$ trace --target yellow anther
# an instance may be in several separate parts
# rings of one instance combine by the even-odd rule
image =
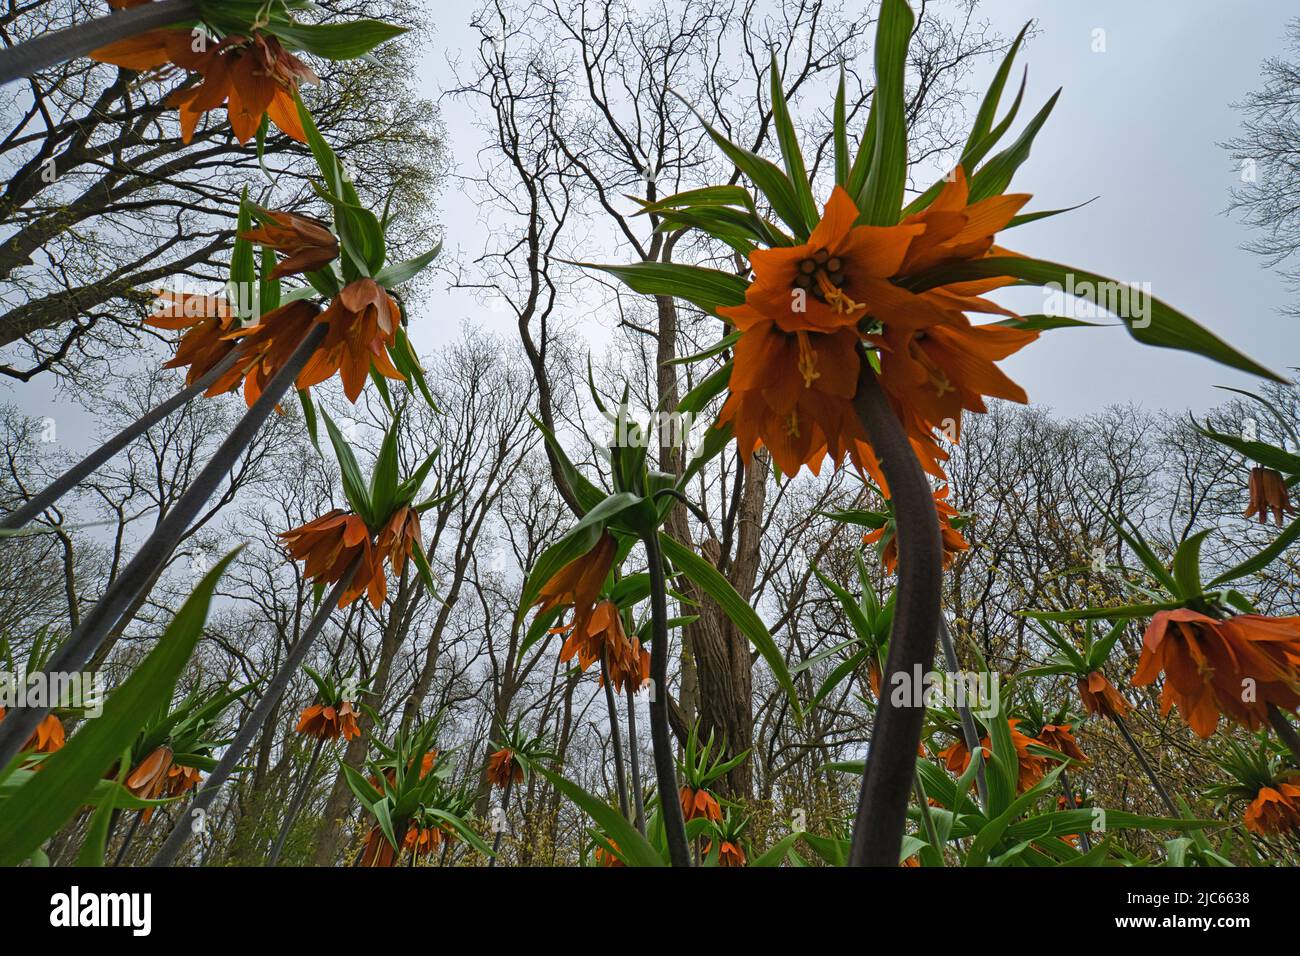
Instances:
[[[799,356],[798,369],[803,379],[806,388],[811,388],[812,382],[821,376],[817,368],[817,356],[811,345],[807,332],[799,330],[796,334],[799,347]]]
[[[837,313],[843,314],[851,317],[861,312],[865,312],[868,307],[864,304],[855,302],[837,286],[832,283],[825,272],[818,272],[817,279],[825,300]]]

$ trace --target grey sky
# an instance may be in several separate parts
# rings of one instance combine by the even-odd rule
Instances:
[[[1278,310],[1288,301],[1284,282],[1239,247],[1250,233],[1224,212],[1230,188],[1239,174],[1218,144],[1239,132],[1239,115],[1229,105],[1259,85],[1261,61],[1284,51],[1283,27],[1297,9],[1283,0],[1226,3],[1221,0],[986,0],[978,9],[1000,33],[1012,37],[1028,19],[1038,19],[1038,33],[1019,60],[1030,67],[1024,119],[1060,87],[1064,92],[1013,187],[1035,195],[1030,208],[1058,208],[1100,197],[1081,211],[1019,228],[1004,239],[1014,249],[1126,281],[1151,283],[1152,292],[1275,371],[1300,362],[1300,330]],[[1150,408],[1207,408],[1223,398],[1211,384],[1249,385],[1252,379],[1196,357],[1140,346],[1118,328],[1055,331],[1005,364],[1009,374],[1026,387],[1032,400],[1071,416],[1130,399]],[[443,207],[450,245],[472,251],[479,228],[474,204],[456,189],[449,189]],[[443,104],[454,156],[471,173],[480,141],[467,106],[450,102]],[[442,316],[470,317],[511,334],[509,318],[453,294],[456,309]],[[451,55],[474,38],[463,24],[445,24],[432,46]],[[444,60],[434,58],[421,81],[430,97],[451,82]],[[1003,302],[1027,312],[1043,311],[1043,295],[1034,289],[1002,295]],[[426,323],[418,341],[430,346],[457,326],[445,320]],[[588,319],[592,341],[605,338],[597,319]],[[1105,52],[1093,52],[1096,29],[1104,30]],[[993,64],[973,81],[982,92]]]
[[[1218,144],[1239,132],[1239,115],[1228,105],[1259,85],[1261,60],[1284,51],[1283,28],[1297,8],[1285,0],[1067,0],[986,0],[979,9],[998,31],[1010,37],[1028,19],[1037,18],[1039,31],[1021,58],[1030,67],[1025,117],[1059,86],[1065,91],[1013,188],[1035,194],[1031,208],[1058,208],[1100,196],[1085,209],[1016,230],[1004,238],[1009,247],[1127,281],[1150,282],[1155,295],[1178,307],[1256,359],[1279,371],[1300,363],[1300,331],[1279,309],[1289,301],[1284,282],[1239,247],[1251,234],[1223,212],[1238,172]],[[1195,357],[1138,346],[1119,328],[1054,332],[1005,363],[1008,373],[1027,388],[1032,401],[1071,416],[1130,399],[1150,408],[1203,409],[1223,399],[1213,384],[1250,385],[1252,379]],[[515,336],[509,316],[454,290],[431,295],[412,324],[417,348],[430,352],[468,320]],[[438,25],[420,81],[424,94],[434,99],[453,82],[447,59],[471,59],[474,35],[465,22],[471,6],[434,3]],[[448,247],[472,256],[481,248],[484,227],[472,199],[453,183],[440,199]],[[451,154],[464,172],[473,173],[482,141],[468,104],[443,101]],[[55,414],[73,444],[87,427],[70,405],[55,401],[43,376],[35,383],[3,389],[32,414]],[[1002,299],[1025,312],[1042,312],[1044,299],[1038,291],[1018,290]],[[583,318],[584,332],[593,345],[608,338],[596,318]],[[1104,30],[1105,52],[1093,52],[1097,29]],[[974,80],[981,90],[991,69]]]
[[[1292,2],[1196,0],[1091,0],[1087,2],[993,0],[980,7],[1001,32],[1012,33],[1029,18],[1038,18],[1039,33],[1026,52],[1029,74],[1028,102],[1036,108],[1060,85],[1064,92],[1013,187],[1034,194],[1033,208],[1061,208],[1099,195],[1093,204],[1069,214],[1025,226],[1004,238],[1010,248],[1128,281],[1150,282],[1154,293],[1276,372],[1300,363],[1300,333],[1295,320],[1278,314],[1289,298],[1284,282],[1239,247],[1251,234],[1225,211],[1229,190],[1240,174],[1219,144],[1240,132],[1240,116],[1229,105],[1260,85],[1260,62],[1284,51],[1283,26],[1300,12]],[[1008,373],[1026,387],[1032,400],[1071,415],[1130,398],[1148,407],[1205,409],[1224,398],[1211,384],[1249,385],[1253,379],[1199,358],[1137,345],[1120,329],[1056,331],[1006,363]],[[1043,308],[1040,294],[1022,289],[1013,300],[1027,311]],[[1105,30],[1105,53],[1093,53],[1094,29]]]

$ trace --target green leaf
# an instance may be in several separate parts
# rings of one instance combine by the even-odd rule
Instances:
[[[236,239],[232,252],[228,288],[228,298],[235,304],[240,320],[256,319],[255,306],[251,298],[258,284],[253,244],[240,236],[253,228],[253,204],[249,202],[247,185],[242,192],[236,228]]]
[[[1149,314],[1144,317],[1118,315],[1134,339],[1150,346],[1192,352],[1229,366],[1280,382],[1287,380],[1238,352],[1188,317],[1152,296],[1148,301]],[[1104,307],[1106,302],[1097,302],[1096,288],[1118,289],[1126,284],[1068,266],[1036,259],[1015,257],[995,257],[938,267],[910,285],[914,292],[950,283],[996,276],[1011,276],[1027,284],[1043,286],[1054,282],[1062,289],[1092,286],[1093,297],[1079,296]],[[1129,295],[1130,313],[1133,295]]]
[[[1212,589],[1255,573],[1264,569],[1289,548],[1300,536],[1300,517],[1291,522],[1277,538],[1253,557],[1229,569],[1210,582],[1208,587]]]
[[[378,271],[374,277],[376,282],[387,289],[395,288],[403,284],[425,269],[440,253],[443,244],[439,242],[426,253],[401,263],[391,264]]]
[[[110,790],[107,796],[100,801],[93,814],[77,858],[77,867],[103,867],[104,859],[112,821],[118,787]],[[119,770],[118,781],[119,785],[127,771],[124,764]]]
[[[796,832],[787,835],[762,854],[748,862],[749,868],[770,868],[779,867],[786,857],[788,851],[804,835]]]
[[[714,600],[754,646],[767,663],[776,679],[786,693],[797,721],[802,721],[802,712],[796,690],[783,658],[767,628],[751,607],[737,594],[732,586],[712,565],[666,534],[660,534],[661,545],[665,554],[675,567],[685,574]]]
[[[1205,436],[1238,452],[1247,458],[1259,464],[1287,475],[1300,475],[1300,457],[1268,443],[1222,433],[1198,426],[1197,430]]]
[[[1033,331],[1048,331],[1060,328],[1085,327],[1103,327],[1101,323],[1089,322],[1071,317],[1035,314],[1003,319],[993,324],[1017,329]]]
[[[1026,611],[1018,612],[1037,620],[1060,622],[1066,621],[1131,619],[1148,617],[1162,610],[1170,610],[1183,607],[1185,602],[1179,601],[1164,602],[1101,608],[1090,608],[1056,612],[1036,611]]]
[[[1200,595],[1203,591],[1200,579],[1200,554],[1203,542],[1213,529],[1205,529],[1186,539],[1176,550],[1172,563],[1173,576],[1178,585],[1181,596],[1186,599]]]
[[[371,19],[363,19],[345,22],[316,24],[286,23],[274,21],[264,28],[293,47],[326,59],[337,61],[350,60],[361,57],[388,40],[407,32],[407,28]]]
[[[579,266],[601,270],[617,277],[635,292],[650,295],[659,295],[682,298],[715,315],[717,307],[743,305],[749,282],[739,275],[701,267],[673,263],[637,262],[624,265],[602,265],[594,263],[574,263]]]
[[[320,413],[324,420],[340,469],[345,495],[352,509],[365,520],[367,524],[372,526],[378,523],[374,514],[366,484],[356,459],[350,447],[328,414],[321,408]]]
[[[386,432],[372,472],[369,488],[369,499],[377,523],[387,520],[397,505],[398,479],[398,438],[401,420],[400,412],[396,412],[390,426]]]
[[[562,475],[580,506],[586,512],[597,506],[606,496],[605,492],[579,473],[554,434],[538,418],[532,418],[534,425],[541,431],[557,462]]]
[[[258,283],[258,316],[263,316],[279,307],[282,296],[282,284],[280,279],[270,279],[269,275],[276,268],[276,257],[274,251],[269,248],[263,248],[261,263],[261,277]]]
[[[665,861],[659,853],[619,812],[556,772],[537,765],[536,771],[596,822],[608,837],[618,845],[617,854],[627,865],[635,867],[664,867]]]
[[[907,174],[907,141],[905,87],[905,72],[909,42],[914,24],[914,15],[905,0],[883,0],[876,34],[875,59],[876,84],[871,112],[876,124],[871,164],[861,196],[856,198],[861,221],[869,225],[886,226],[899,222]]]
[[[83,805],[112,763],[125,751],[148,721],[171,701],[174,686],[202,635],[212,596],[219,579],[239,550],[223,557],[202,579],[168,625],[152,651],[107,700],[99,717],[85,721],[65,746],[42,761],[41,769],[4,803],[0,821],[0,866],[15,866],[26,859]]]
[[[337,156],[319,132],[310,113],[303,102],[299,93],[295,92],[295,99],[299,117],[307,137],[309,147],[331,194],[337,200],[345,200],[346,196],[339,162]]]
[[[297,395],[299,399],[309,437],[318,454],[321,450],[318,439],[318,424],[315,407],[308,390],[302,389],[296,389]]]
[[[668,209],[684,207],[715,206],[733,206],[753,209],[753,200],[746,188],[736,185],[712,186],[689,190],[650,202],[633,197],[628,197],[642,206],[636,215],[647,214],[653,215]]]
[[[683,98],[682,102],[692,111],[710,136],[723,152],[767,199],[775,213],[801,238],[807,238],[812,224],[804,221],[803,210],[792,183],[779,167],[767,160],[735,144],[707,122],[694,106]]]
[[[842,64],[834,103],[833,128],[835,155],[835,183],[848,189],[851,162],[847,137],[846,96],[846,75]]]
[[[1026,23],[1009,49],[998,69],[981,103],[962,154],[962,163],[976,164],[983,155],[979,150],[992,131],[1000,101],[1013,64],[1030,24]]]
[[[785,97],[775,49],[772,50],[770,69],[770,94],[772,102],[773,122],[786,171],[802,211],[802,220],[810,227],[819,220],[817,209],[801,151]]]
[[[971,179],[968,202],[972,204],[986,198],[1002,194],[1009,185],[1017,169],[1029,156],[1034,139],[1054,107],[1061,92],[1059,88],[1027,125],[1015,142],[1007,149],[988,160]]]
[[[723,337],[720,341],[700,352],[671,360],[665,364],[672,365],[693,364],[718,355],[734,346],[739,340],[742,333],[738,331],[734,331]]]
[[[876,633],[855,598],[845,589],[829,578],[814,566],[814,573],[821,582],[838,600],[859,639],[866,645],[874,649],[876,641]]]

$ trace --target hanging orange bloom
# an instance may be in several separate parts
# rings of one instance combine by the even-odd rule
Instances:
[[[1063,811],[1073,809],[1079,809],[1085,807],[1085,797],[1081,794],[1075,794],[1073,798],[1074,804],[1072,809],[1066,797],[1063,793],[1057,797],[1057,811]]]
[[[646,686],[650,676],[650,652],[643,647],[637,638],[626,637],[621,641],[614,641],[609,644],[609,662],[608,667],[609,677],[615,690],[621,693],[627,685],[635,692]]]
[[[722,842],[719,849],[718,867],[743,867],[746,862],[746,855],[738,843],[728,840]],[[703,851],[706,856],[712,851],[712,840],[704,845]]]
[[[416,856],[426,856],[434,852],[441,846],[443,838],[442,830],[437,827],[424,828],[413,824],[406,834],[402,846]]]
[[[1088,757],[1082,752],[1077,740],[1071,732],[1072,724],[1055,725],[1046,723],[1040,730],[1037,739],[1043,746],[1063,754],[1072,760],[1084,763],[1088,762]]]
[[[174,763],[174,755],[172,750],[165,746],[158,746],[145,757],[131,772],[125,780],[125,787],[135,796],[141,799],[156,799],[161,796],[166,785],[168,772]]]
[[[62,723],[57,716],[51,713],[42,719],[35,730],[22,747],[22,752],[52,753],[62,748],[65,743],[65,733]],[[0,721],[3,721],[6,711],[5,707],[0,707]]]
[[[1300,786],[1292,783],[1281,782],[1272,787],[1262,787],[1255,798],[1245,810],[1243,820],[1246,828],[1260,835],[1285,835],[1300,831]]]
[[[566,564],[542,586],[535,603],[539,608],[538,614],[545,614],[555,609],[572,606],[574,613],[570,626],[576,633],[586,633],[598,596],[612,567],[617,550],[617,543],[611,534],[604,532],[591,550]]]
[[[740,450],[748,455],[760,444],[770,450],[780,470],[791,476],[806,464],[816,473],[827,454],[838,464],[848,453],[858,467],[879,474],[851,400],[856,392],[861,365],[857,347],[859,323],[882,306],[917,298],[887,281],[902,265],[909,242],[923,231],[924,226],[855,226],[859,211],[847,192],[837,185],[807,243],[796,246],[754,250],[749,256],[754,275],[743,305],[717,310],[742,333],[736,346],[729,398],[720,415],[720,424],[733,424]]]
[[[224,337],[239,340],[240,357],[234,367],[217,379],[205,394],[213,396],[234,390],[242,384],[247,405],[251,407],[274,376],[286,363],[299,346],[320,315],[320,306],[306,300],[295,300],[266,313],[255,324],[234,329]]]
[[[512,750],[508,748],[503,748],[490,755],[486,770],[486,778],[491,785],[503,789],[510,783],[522,783],[524,776],[524,772],[522,766],[516,759]]]
[[[1008,194],[992,196],[969,205],[969,184],[964,167],[959,165],[927,208],[904,219],[902,224],[906,226],[922,225],[925,230],[911,241],[898,274],[899,278],[913,276],[932,268],[958,261],[976,260],[991,255],[1015,255],[994,245],[995,234],[1007,227],[1019,211],[1032,197],[1028,194]],[[970,289],[960,289],[957,294],[941,288],[943,296],[956,296],[961,311],[1003,311],[990,303],[980,302],[973,307],[967,303]],[[999,277],[994,288],[1010,284],[1016,280]]]
[[[851,326],[827,333],[805,331],[785,332],[776,323],[743,306],[731,311],[731,320],[743,334],[736,344],[728,398],[719,415],[719,425],[732,425],[740,451],[748,456],[761,446],[768,449],[779,469],[793,477],[806,464],[816,475],[828,454],[837,464],[847,454],[879,481],[883,481],[852,403],[860,371],[857,333]]]
[[[311,217],[289,212],[266,211],[271,222],[239,234],[241,238],[273,249],[286,256],[269,275],[272,280],[322,269],[337,257],[339,250],[338,240],[325,223]]]
[[[125,788],[135,797],[146,800],[160,799],[168,796],[169,780],[171,770],[174,765],[174,752],[166,745],[156,747],[129,773],[124,782]],[[143,811],[142,819],[145,823],[150,819],[155,808],[149,807]]]
[[[754,275],[743,306],[719,308],[719,315],[733,321],[754,313],[788,333],[815,331],[826,333],[854,327],[867,315],[878,311],[878,305],[896,302],[902,292],[888,281],[902,267],[910,242],[924,231],[922,224],[887,227],[855,225],[860,212],[844,187],[836,186],[824,209],[823,216],[803,245],[754,250],[749,257]],[[816,371],[816,363],[811,361],[809,371]]]
[[[218,41],[194,30],[164,28],[150,31],[112,43],[89,54],[95,60],[138,71],[160,71],[172,65],[202,76],[202,82],[179,88],[168,99],[168,105],[179,108],[183,142],[190,143],[201,115],[225,105],[233,135],[241,145],[255,137],[265,115],[287,135],[305,144],[306,135],[298,114],[295,97],[301,84],[316,85],[320,79],[302,60],[287,51],[276,37],[256,33],[252,38],[232,34]]]
[[[959,552],[969,549],[969,544],[951,522],[960,517],[960,513],[947,502],[949,491],[948,485],[934,492],[935,507],[938,514],[943,550],[943,568],[949,568]],[[863,544],[875,544],[888,536],[880,555],[882,564],[887,573],[895,573],[897,566],[897,539],[892,522],[863,535]]]
[[[914,330],[887,324],[881,334],[874,339],[881,349],[881,384],[897,409],[903,407],[928,429],[937,429],[954,442],[959,440],[963,411],[987,412],[984,396],[1000,398],[1024,404],[1029,400],[1023,389],[1004,374],[995,364],[1037,339],[1039,332],[996,325],[973,325],[961,312],[953,312],[952,321]]]
[[[717,822],[722,821],[722,813],[720,805],[714,796],[707,790],[703,788],[696,790],[688,786],[681,786],[679,795],[685,821],[689,821],[696,818],[702,818]]]
[[[392,867],[396,865],[397,859],[397,851],[385,836],[379,827],[375,825],[369,833],[359,863],[360,867]]]
[[[1249,518],[1258,515],[1259,524],[1266,524],[1271,512],[1278,527],[1282,526],[1285,515],[1294,515],[1298,513],[1290,501],[1288,487],[1282,475],[1275,470],[1263,467],[1252,467],[1248,484],[1249,502],[1243,517]]]
[[[1029,751],[1029,745],[1042,743],[1035,738],[1031,738],[1016,729],[1020,719],[1013,718],[1007,721],[1018,762],[1018,792],[1023,793],[1041,780],[1046,772],[1048,760]],[[970,753],[964,741],[960,739],[936,755],[943,760],[950,771],[959,776],[969,767]],[[987,762],[992,756],[989,738],[985,736],[981,741],[981,749]]]
[[[164,790],[166,796],[171,797],[181,796],[200,784],[202,780],[201,771],[195,768],[174,763],[167,773],[167,780]]]
[[[1289,713],[1300,706],[1300,617],[1270,617],[1259,615],[1240,615],[1218,620],[1188,608],[1157,612],[1144,633],[1143,650],[1133,682],[1136,687],[1152,684],[1163,671],[1165,678],[1161,696],[1161,712],[1166,715],[1176,703],[1183,720],[1204,740],[1215,732],[1220,716],[1254,730],[1265,724],[1269,703]]]
[[[341,738],[346,741],[360,736],[361,731],[356,718],[358,711],[352,701],[344,700],[336,706],[325,704],[313,704],[302,711],[295,732],[321,739],[337,740]]]
[[[190,386],[227,357],[236,346],[228,337],[228,333],[240,327],[238,317],[231,303],[222,295],[199,295],[159,290],[157,310],[144,324],[151,327],[170,330],[187,329],[178,344],[174,358],[162,367],[167,368],[188,367],[185,384]]]
[[[392,364],[387,349],[396,345],[396,333],[401,321],[401,308],[389,293],[372,279],[362,278],[354,281],[341,290],[318,320],[328,324],[329,330],[322,344],[308,361],[297,379],[297,386],[301,389],[320,383],[339,371],[348,400],[355,402],[363,389],[372,367],[385,377],[401,381],[406,379]]]
[[[1083,704],[1089,715],[1109,718],[1122,717],[1132,708],[1128,702],[1100,671],[1093,671],[1077,680],[1077,686]]]
[[[639,689],[649,677],[649,654],[636,638],[629,637],[624,630],[622,617],[616,605],[609,600],[602,600],[594,607],[586,627],[566,626],[554,630],[568,635],[560,651],[560,660],[565,664],[577,656],[579,667],[583,671],[603,658],[613,687],[620,692],[629,681],[635,689]],[[600,686],[604,684],[605,677],[601,675]]]
[[[395,511],[380,531],[377,541],[377,550],[381,557],[386,557],[394,574],[400,576],[404,570],[406,559],[418,548],[422,548],[422,542],[420,520],[418,510],[408,505],[403,505]]]
[[[356,558],[361,557],[358,569],[340,599],[338,607],[345,607],[367,592],[372,606],[377,610],[381,608],[387,590],[382,558],[375,547],[369,530],[360,516],[336,508],[302,526],[279,534],[293,560],[305,561],[303,575],[314,583],[326,585],[339,581]]]
[[[604,847],[598,845],[594,851],[594,856],[599,865],[606,868],[617,868],[626,867],[626,864],[613,852],[611,852]],[[620,850],[617,843],[612,840],[608,840],[609,844],[615,850]]]

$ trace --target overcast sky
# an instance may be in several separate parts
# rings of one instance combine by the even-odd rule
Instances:
[[[1240,116],[1230,105],[1259,86],[1261,61],[1284,51],[1283,27],[1300,9],[1282,0],[985,0],[978,9],[998,32],[1011,37],[1030,19],[1038,20],[1038,33],[1019,60],[1030,67],[1024,119],[1061,86],[1064,92],[1013,187],[1035,195],[1030,208],[1056,209],[1099,197],[1085,209],[1018,229],[1005,238],[1010,248],[1126,281],[1150,283],[1152,292],[1266,365],[1280,371],[1300,362],[1298,322],[1278,314],[1288,297],[1284,282],[1239,247],[1251,234],[1224,211],[1238,172],[1219,144],[1239,133]],[[1199,358],[1139,346],[1120,328],[1058,330],[1007,362],[1008,373],[1026,387],[1032,400],[1072,416],[1131,399],[1150,408],[1204,409],[1224,398],[1212,384],[1249,385],[1252,379]],[[466,105],[443,102],[452,154],[471,171],[480,142]],[[443,197],[449,244],[473,250],[478,230],[473,203],[453,188]],[[458,315],[510,331],[509,319],[454,295]],[[446,24],[432,45],[450,55],[474,38],[464,25]],[[421,81],[430,97],[451,83],[444,59],[434,58]],[[1043,294],[1020,289],[1003,300],[1027,313],[1043,311]],[[419,339],[430,344],[457,326],[445,320],[425,324]],[[597,319],[589,319],[591,341],[604,339]],[[972,81],[982,91],[995,64]]]
[[[1291,0],[985,0],[979,9],[998,31],[1011,37],[1027,19],[1038,19],[1038,33],[1020,59],[1030,67],[1025,117],[1031,114],[1059,85],[1065,91],[1013,188],[1035,194],[1031,208],[1057,208],[1100,197],[1082,210],[1018,229],[1005,240],[1014,249],[1127,281],[1150,283],[1154,294],[1181,309],[1251,356],[1279,371],[1300,363],[1298,321],[1279,314],[1289,297],[1284,282],[1239,247],[1251,234],[1223,211],[1239,172],[1219,144],[1239,133],[1240,117],[1229,105],[1260,85],[1260,62],[1283,51],[1286,20],[1300,12]],[[1249,385],[1252,379],[1199,358],[1138,346],[1119,328],[1057,331],[1006,362],[1008,372],[1028,389],[1031,399],[1067,415],[1083,414],[1114,402],[1135,400],[1148,408],[1204,409],[1223,399],[1213,384]],[[514,334],[508,318],[461,294],[451,293],[422,309],[412,327],[417,348],[430,352],[468,320]],[[475,38],[465,23],[445,17],[469,18],[470,4],[429,4],[441,19],[419,84],[432,99],[453,82],[447,62]],[[441,215],[448,245],[472,254],[482,243],[482,227],[473,203],[454,185],[441,196]],[[465,104],[443,101],[451,154],[470,174],[482,141]],[[54,414],[76,434],[87,425],[52,398],[44,375],[31,385],[8,388],[9,394],[32,414]],[[1025,312],[1043,311],[1043,295],[1020,289],[1004,300]],[[606,338],[592,317],[589,340],[596,343]],[[992,67],[974,81],[982,90]]]
[[[1091,206],[1023,227],[1005,237],[1010,248],[1126,281],[1150,282],[1153,294],[1186,313],[1262,363],[1280,372],[1300,363],[1300,320],[1278,314],[1289,300],[1284,281],[1239,247],[1252,234],[1224,211],[1239,172],[1219,144],[1240,133],[1240,115],[1230,105],[1260,85],[1261,61],[1285,51],[1284,26],[1300,8],[1283,0],[1050,0],[991,0],[980,7],[999,30],[1011,34],[1028,19],[1038,18],[1039,33],[1027,49],[1029,103],[1039,105],[1059,86],[1064,92],[1013,187],[1034,194],[1033,208],[1055,209],[1098,196]],[[1224,398],[1211,384],[1248,385],[1253,379],[1199,358],[1137,345],[1120,328],[1055,331],[1007,362],[1008,373],[1026,386],[1032,400],[1072,415],[1129,398],[1150,407],[1205,409]],[[1022,289],[1016,301],[1027,311],[1041,311],[1042,295]],[[1105,52],[1093,52],[1095,30],[1104,30]]]

